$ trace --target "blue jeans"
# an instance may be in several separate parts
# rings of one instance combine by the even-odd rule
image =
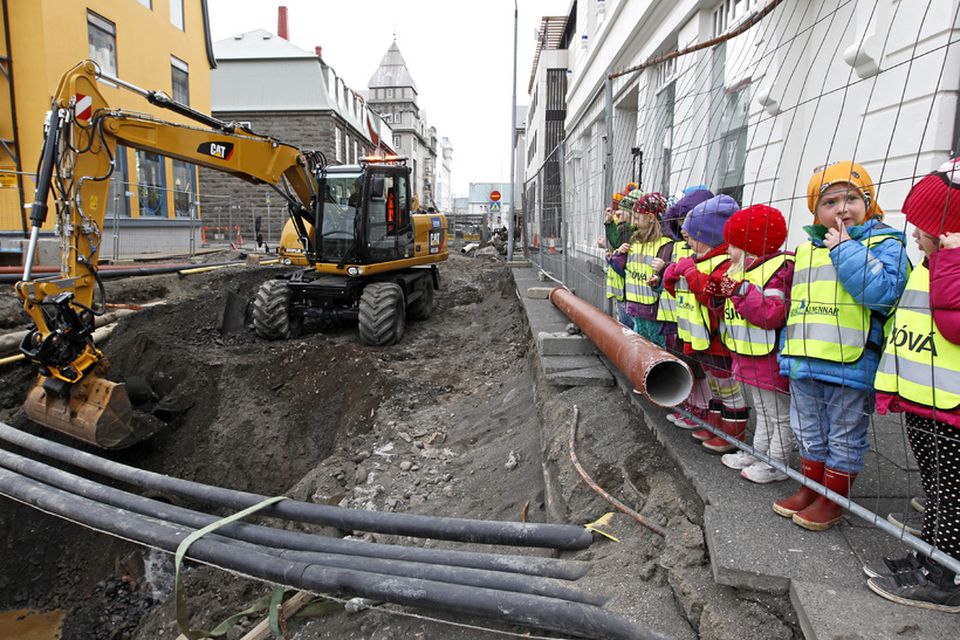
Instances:
[[[867,436],[874,405],[873,392],[823,383],[809,379],[790,379],[790,423],[795,438],[799,445],[801,457],[818,462],[825,462],[827,467],[846,473],[860,473],[864,464],[864,455],[869,448]]]
[[[633,318],[627,313],[627,304],[626,300],[614,300],[615,310],[615,316],[621,324],[629,328],[634,328]]]

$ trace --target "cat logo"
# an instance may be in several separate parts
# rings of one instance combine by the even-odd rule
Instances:
[[[234,144],[229,142],[207,142],[199,145],[197,152],[222,160],[229,160],[231,157],[233,152]]]

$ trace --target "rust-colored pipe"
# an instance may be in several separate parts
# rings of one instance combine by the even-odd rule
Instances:
[[[671,407],[678,405],[688,397],[693,385],[693,376],[688,366],[675,356],[648,341],[564,288],[556,287],[550,294],[550,301],[576,324],[634,385],[634,392],[642,394],[657,405]]]

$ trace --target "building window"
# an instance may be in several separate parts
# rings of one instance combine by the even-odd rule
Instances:
[[[116,27],[113,23],[92,12],[88,12],[88,54],[91,59],[98,64],[102,72],[115,77],[117,76],[116,39]]]
[[[185,105],[189,105],[189,68],[187,63],[171,55],[172,89],[172,96],[174,100]]]
[[[335,128],[335,139],[334,143],[335,149],[335,160],[342,163],[342,133],[339,128]]]
[[[359,146],[357,141],[354,141],[353,155],[354,163],[358,163],[359,153]]]
[[[184,30],[184,4],[183,0],[170,0],[170,21],[175,27],[183,31]]]
[[[145,7],[151,10],[152,10],[152,0],[138,0],[139,3]]]
[[[137,164],[138,200],[141,217],[146,216],[164,217],[166,213],[164,162],[161,156],[154,153],[138,150],[136,156]]]
[[[394,136],[393,141],[394,148],[399,152],[401,143],[401,140],[399,136]]]
[[[114,152],[114,170],[110,177],[108,211],[108,218],[126,217],[130,216],[128,191],[129,187],[127,165],[127,148],[118,144]]]
[[[174,185],[173,190],[176,217],[194,217],[194,205],[196,201],[196,170],[193,164],[177,160],[172,160],[172,169]]]

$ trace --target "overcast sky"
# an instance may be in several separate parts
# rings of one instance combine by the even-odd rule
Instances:
[[[260,28],[277,33],[277,6],[288,6],[289,41],[308,51],[322,45],[324,58],[353,90],[364,90],[395,36],[419,92],[418,104],[440,137],[447,136],[453,145],[453,193],[467,196],[469,182],[509,182],[509,165],[514,2],[510,0],[487,0],[483,4],[451,0],[247,0],[208,0],[213,41]],[[519,12],[517,79],[517,104],[528,105],[527,90],[535,46],[535,32],[543,15],[565,15],[571,0],[518,0]]]

